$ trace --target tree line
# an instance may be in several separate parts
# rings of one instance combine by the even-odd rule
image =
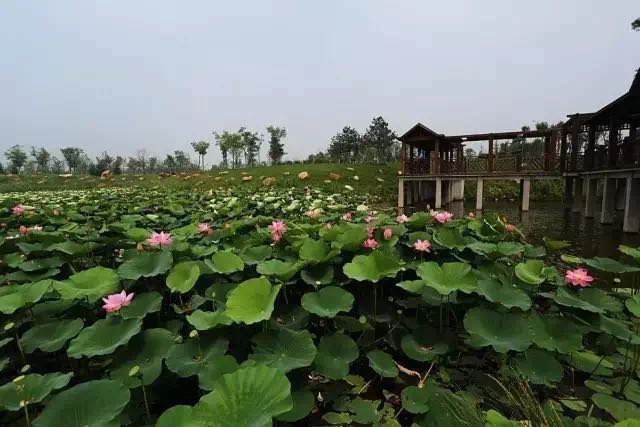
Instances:
[[[18,144],[9,147],[4,153],[6,160],[6,167],[0,161],[0,173],[62,173],[99,175],[106,170],[110,170],[113,174],[132,173],[138,174],[163,172],[170,173],[177,173],[198,170],[205,170],[205,158],[211,146],[209,142],[201,140],[190,143],[197,157],[197,162],[194,163],[188,153],[182,150],[176,150],[166,155],[164,159],[149,155],[145,149],[138,149],[134,155],[127,158],[120,156],[112,156],[106,150],[92,160],[82,148],[73,146],[60,149],[61,157],[57,157],[43,147],[33,147],[29,150]],[[243,127],[236,132],[223,131],[213,133],[223,158],[220,167],[228,167],[255,166],[260,163],[260,151],[264,136]],[[282,163],[285,153],[283,141],[287,134],[284,127],[270,126],[266,128],[269,135],[268,161],[272,164]]]

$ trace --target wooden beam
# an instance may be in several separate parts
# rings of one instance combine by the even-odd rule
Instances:
[[[564,126],[561,130],[561,137],[560,160],[560,172],[564,172],[566,169],[567,147],[567,132]]]
[[[486,141],[492,136],[494,140],[511,139],[519,137],[531,138],[542,137],[551,134],[554,129],[548,129],[546,130],[516,131],[492,133],[467,134],[461,135],[447,136],[443,139],[448,142],[450,140],[464,140],[461,142],[470,141]]]

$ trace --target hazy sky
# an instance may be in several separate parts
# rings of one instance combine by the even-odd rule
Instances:
[[[190,150],[189,141],[204,139],[214,142],[211,131],[244,127],[263,132],[267,124],[286,126],[288,158],[300,158],[327,147],[330,137],[347,124],[363,131],[374,116],[382,115],[399,135],[419,121],[438,132],[449,133],[513,130],[537,120],[558,121],[569,113],[595,110],[627,90],[640,63],[640,33],[630,30],[630,23],[640,15],[638,0],[543,0],[523,2],[510,0],[458,1],[343,0],[303,1],[179,1],[3,0],[0,4],[0,152],[13,144],[45,146],[60,157],[59,148],[70,145],[81,146],[92,156],[106,149],[112,154],[128,155],[143,147],[159,156],[176,149]],[[206,163],[220,162],[219,151],[212,147]]]

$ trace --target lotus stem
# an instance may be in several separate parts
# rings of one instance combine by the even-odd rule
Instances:
[[[17,347],[21,355],[22,361],[25,362],[26,362],[26,360],[24,352],[20,343],[20,341],[17,332],[16,333],[15,338]]]
[[[28,404],[25,402],[23,406],[25,417],[27,427],[29,427],[31,426],[29,413],[28,410]]]
[[[151,416],[149,407],[145,388],[142,376],[140,376],[142,390],[144,403],[147,416],[147,421],[150,422],[151,420]]]

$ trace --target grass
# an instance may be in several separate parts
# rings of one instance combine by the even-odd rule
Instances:
[[[198,172],[165,177],[155,174],[138,175],[128,174],[115,176],[109,181],[101,181],[99,177],[86,175],[66,177],[58,175],[0,175],[0,192],[15,192],[69,189],[73,190],[88,189],[99,187],[150,187],[159,186],[181,189],[197,188],[203,190],[229,187],[238,185],[248,188],[263,188],[262,178],[275,177],[274,187],[314,187],[336,192],[352,191],[364,194],[375,194],[383,200],[394,200],[397,194],[397,173],[399,165],[360,164],[356,165],[326,163],[322,164],[303,164],[264,166],[208,172]],[[298,178],[298,174],[305,171],[310,174],[305,180]],[[243,182],[243,177],[253,176],[251,181]],[[346,185],[350,186],[354,190],[347,190]],[[329,174],[336,174],[340,177],[333,176]]]

